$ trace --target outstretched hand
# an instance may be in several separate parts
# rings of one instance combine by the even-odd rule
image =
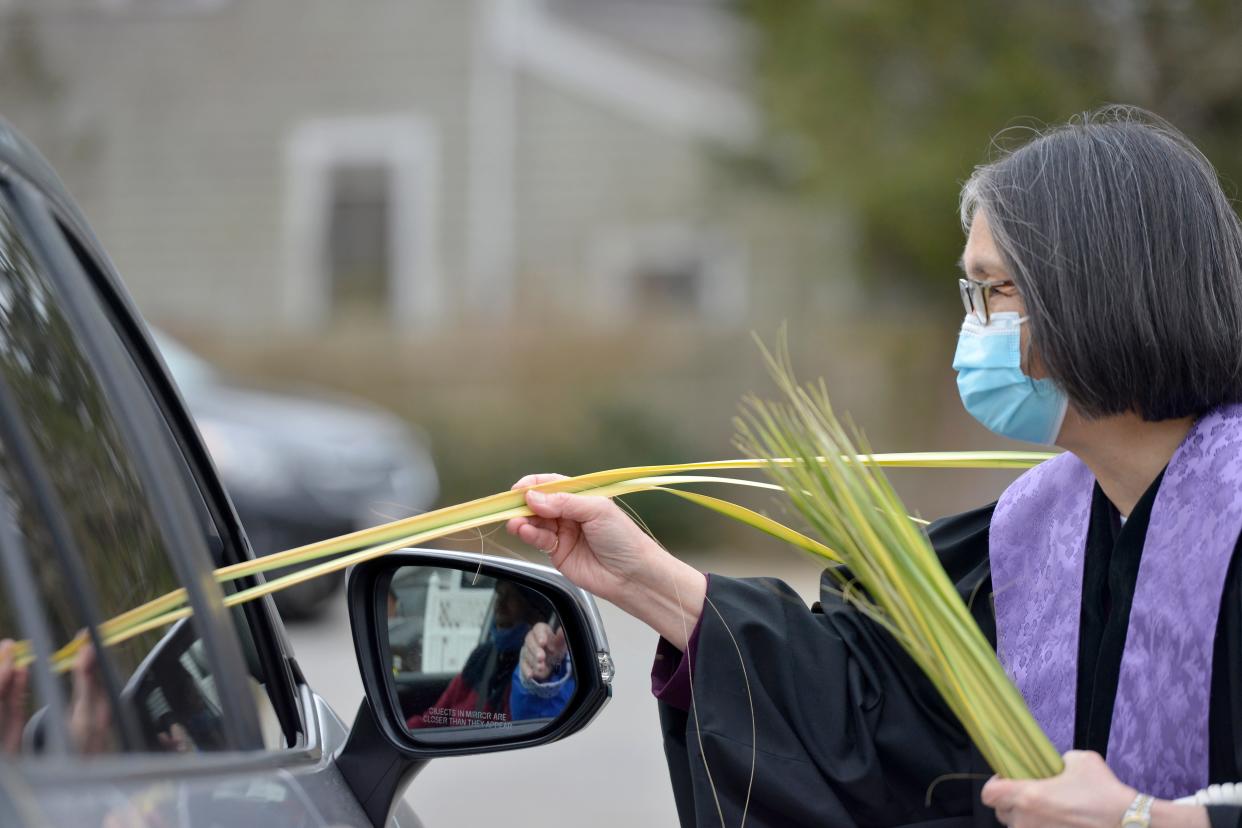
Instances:
[[[510,520],[506,527],[510,533],[547,554],[552,564],[575,584],[598,596],[615,602],[626,587],[643,569],[667,554],[614,503],[607,498],[566,493],[546,493],[532,490],[526,492],[526,503],[535,516]],[[558,474],[537,474],[523,477],[512,488],[521,489],[565,478]]]
[[[682,651],[704,607],[707,580],[703,574],[669,554],[608,498],[566,493],[544,493],[528,487],[565,478],[558,474],[538,474],[525,476],[512,487],[526,490],[525,500],[533,516],[509,520],[506,528],[511,534],[548,555],[553,565],[577,586],[611,602],[648,625]]]

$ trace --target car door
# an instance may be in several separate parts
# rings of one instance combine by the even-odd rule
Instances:
[[[68,201],[9,169],[0,184],[0,507],[0,558],[9,611],[0,614],[0,635],[28,640],[39,658],[27,670],[28,699],[22,700],[21,740],[9,753],[27,799],[52,824],[144,824],[304,826],[368,824],[333,764],[332,755],[345,734],[338,718],[305,687],[283,641],[283,633],[267,599],[226,611],[222,594],[249,584],[217,585],[210,569],[248,556],[245,540],[196,435],[105,258]],[[175,588],[185,588],[193,616],[126,641],[111,644],[101,626],[105,619]],[[82,643],[68,673],[55,676],[47,667],[56,652],[74,640]]]

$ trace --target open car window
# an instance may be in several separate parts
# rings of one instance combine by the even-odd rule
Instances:
[[[89,754],[122,751],[195,752],[234,748],[226,718],[237,713],[236,700],[224,704],[216,671],[203,649],[200,621],[193,617],[178,625],[162,625],[121,640],[106,640],[101,623],[182,586],[144,474],[134,459],[106,387],[100,381],[79,331],[64,309],[60,289],[28,238],[28,229],[10,203],[0,199],[0,376],[11,427],[4,436],[19,519],[53,644],[69,710],[66,719],[85,723],[71,738],[73,750]],[[28,749],[38,749],[37,729]]]
[[[216,472],[193,450],[198,441],[194,428],[174,413],[180,405],[175,393],[161,387],[163,378],[158,366],[143,357],[132,326],[120,322],[116,298],[107,288],[102,266],[63,219],[56,217],[57,228],[94,289],[90,292],[107,318],[109,338],[115,342],[120,359],[137,380],[134,388],[157,416],[155,425],[169,448],[178,487],[186,494],[195,517],[194,529],[206,545],[214,567],[233,564],[249,558],[240,527],[218,486],[209,485]],[[263,602],[249,602],[229,610],[227,624],[237,639],[247,670],[239,678],[257,707],[263,748],[278,749],[297,744],[303,729],[292,674],[288,668],[275,626],[275,616]],[[220,584],[226,595],[256,584],[254,577]]]

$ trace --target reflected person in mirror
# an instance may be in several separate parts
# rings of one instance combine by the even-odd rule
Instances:
[[[568,657],[558,658],[554,643],[556,638],[539,606],[546,603],[538,594],[511,582],[499,581],[496,586],[491,628],[483,641],[472,651],[460,673],[455,676],[431,707],[407,718],[409,729],[450,726],[495,726],[514,720],[554,716],[563,708],[573,689]],[[532,668],[525,671],[517,669],[524,650]],[[537,642],[549,645],[546,649]]]
[[[572,663],[563,629],[558,626],[555,630],[547,623],[539,622],[532,627],[525,637],[518,667],[513,674],[511,698],[511,712],[514,720],[553,718],[565,709],[575,690]]]

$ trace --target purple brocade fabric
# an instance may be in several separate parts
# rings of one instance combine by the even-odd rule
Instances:
[[[1123,782],[1166,799],[1192,793],[1208,783],[1208,722],[1213,646],[1226,573],[1242,527],[1242,406],[1229,406],[1208,414],[1194,426],[1170,462],[1153,505],[1129,621],[1109,739],[1108,764]],[[1082,574],[1094,478],[1075,456],[1065,453],[1024,475],[1003,494],[992,520],[990,547],[998,636],[998,656],[1057,749],[1069,750],[1073,737]]]
[[[1025,473],[1006,490],[998,502],[990,527],[989,550],[997,628],[998,657],[1026,701],[1033,714],[1058,751],[1065,752],[1073,746],[1077,662],[1084,555],[1094,481],[1088,468],[1071,454],[1062,454]]]

